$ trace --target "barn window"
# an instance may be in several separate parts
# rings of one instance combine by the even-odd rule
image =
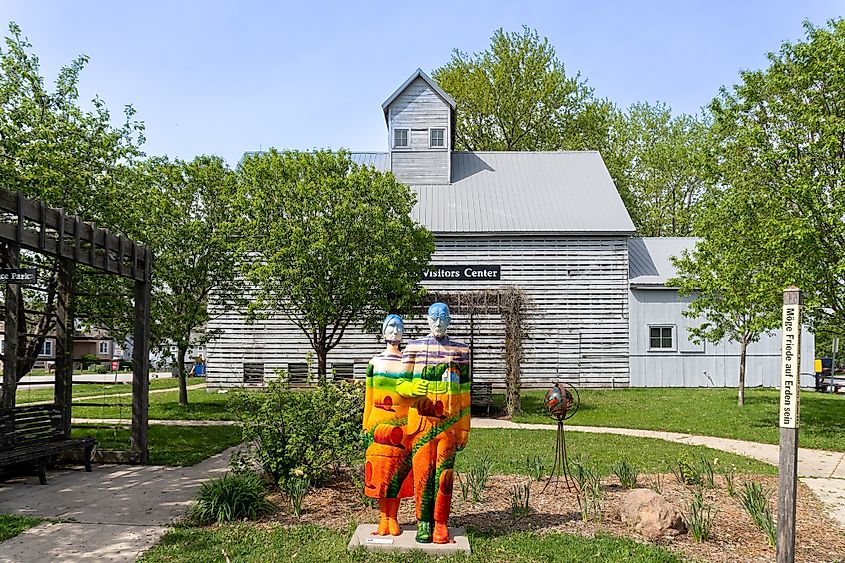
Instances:
[[[394,147],[398,147],[401,148],[409,146],[409,129],[394,129]]]
[[[445,130],[442,128],[434,128],[430,130],[430,147],[435,148],[440,148],[445,147]]]
[[[673,339],[674,326],[649,326],[649,350],[674,350],[674,337]]]
[[[243,383],[246,384],[259,385],[264,383],[264,363],[243,363]]]

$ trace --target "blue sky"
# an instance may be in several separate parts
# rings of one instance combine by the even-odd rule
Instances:
[[[408,2],[256,2],[120,1],[0,0],[0,20],[18,22],[41,61],[43,74],[52,82],[59,68],[81,53],[91,58],[81,77],[80,93],[83,100],[99,95],[116,115],[125,104],[133,104],[146,125],[146,153],[187,158],[200,154],[218,154],[234,165],[244,151],[272,147],[298,149],[345,147],[354,150],[386,150],[387,136],[380,105],[418,66],[428,73],[447,62],[454,47],[470,53],[485,49],[495,28],[516,31],[526,24],[549,38],[569,73],[580,72],[597,94],[625,107],[636,101],[665,101],[677,113],[697,113],[723,86],[737,82],[740,70],[766,67],[765,52],[776,51],[783,42],[802,39],[804,18],[818,25],[844,14],[845,0],[574,1]]]

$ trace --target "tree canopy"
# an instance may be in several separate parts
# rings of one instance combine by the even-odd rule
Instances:
[[[434,249],[433,237],[425,228],[412,220],[410,214],[416,198],[410,188],[396,181],[392,175],[352,162],[347,153],[326,151],[300,152],[272,150],[266,153],[245,157],[238,170],[239,184],[236,196],[237,216],[243,219],[239,233],[243,253],[252,258],[243,262],[245,276],[256,288],[255,299],[248,308],[253,317],[281,314],[298,326],[307,337],[317,357],[319,375],[326,375],[326,354],[338,344],[351,323],[361,321],[372,326],[384,313],[406,311],[422,296],[418,283]]]
[[[719,182],[730,196],[766,206],[770,219],[757,225],[749,242],[761,248],[766,267],[784,288],[793,283],[806,292],[807,311],[817,327],[832,326],[839,332],[845,327],[845,155],[845,72],[845,19],[836,19],[821,28],[805,22],[805,40],[794,43],[784,42],[778,53],[770,53],[768,69],[741,72],[741,82],[731,89],[723,88],[711,105],[718,163]]]
[[[439,85],[457,101],[456,146],[458,150],[484,151],[565,150],[599,149],[604,146],[613,106],[606,101],[594,99],[592,90],[578,74],[567,76],[563,63],[557,59],[554,47],[534,30],[524,27],[522,32],[507,33],[500,29],[494,32],[489,49],[471,55],[455,49],[448,63],[434,71],[432,75]]]
[[[670,108],[664,104],[635,103],[625,112],[616,112],[609,134],[608,149],[603,154],[606,163],[640,236],[690,236],[693,232],[696,208],[705,190],[709,150],[708,125],[704,119],[688,115],[672,116]]]

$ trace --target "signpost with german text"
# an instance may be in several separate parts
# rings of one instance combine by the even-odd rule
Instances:
[[[790,563],[794,561],[798,445],[800,378],[801,316],[801,294],[797,287],[792,286],[784,291],[782,329],[782,369],[780,387],[780,403],[779,418],[780,434],[779,461],[777,543],[777,563]]]

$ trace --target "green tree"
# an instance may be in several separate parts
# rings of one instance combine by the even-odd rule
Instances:
[[[185,406],[188,401],[186,384],[185,357],[188,349],[207,343],[219,334],[205,329],[212,314],[208,306],[209,295],[213,293],[231,304],[238,303],[237,291],[240,285],[236,263],[237,243],[230,235],[231,198],[234,188],[234,174],[219,157],[201,156],[190,162],[160,158],[151,159],[140,165],[136,186],[137,192],[143,194],[142,200],[147,218],[138,236],[152,248],[155,257],[153,268],[152,320],[155,328],[153,338],[156,344],[174,344],[177,348],[176,362],[179,368],[179,402]]]
[[[768,208],[772,219],[759,228],[754,243],[762,248],[768,269],[780,271],[777,277],[784,287],[793,283],[805,291],[808,314],[818,329],[829,328],[841,334],[845,324],[845,145],[845,71],[845,19],[836,19],[819,28],[805,21],[805,40],[794,43],[784,42],[777,53],[768,53],[769,65],[767,69],[741,72],[741,82],[731,89],[723,88],[711,105],[719,158],[718,167],[721,182],[738,200],[763,202]]]
[[[579,76],[567,76],[564,66],[557,58],[553,47],[546,38],[541,39],[536,31],[524,26],[522,33],[505,33],[501,28],[493,33],[489,50],[470,55],[455,49],[448,64],[435,70],[432,75],[439,85],[455,99],[457,104],[456,145],[457,150],[483,151],[596,150],[604,148],[614,109],[608,101],[594,99],[593,92]]]
[[[340,341],[350,323],[362,321],[371,326],[387,311],[404,311],[419,300],[422,291],[418,284],[434,250],[433,236],[409,217],[416,198],[414,193],[390,174],[353,163],[346,152],[278,152],[274,149],[266,153],[245,157],[239,168],[239,188],[236,201],[242,206],[237,215],[244,218],[240,239],[250,260],[244,261],[246,278],[256,287],[256,297],[247,310],[252,317],[280,314],[294,323],[307,337],[315,353],[320,377],[325,376],[327,369],[326,356]]]
[[[739,345],[740,353],[738,380],[738,405],[744,406],[747,349],[750,343],[758,341],[763,334],[778,326],[781,312],[779,302],[783,288],[778,272],[770,267],[765,248],[758,243],[758,234],[776,220],[762,202],[734,196],[731,192],[713,191],[701,204],[695,227],[702,235],[692,253],[685,252],[674,260],[678,275],[666,283],[670,286],[678,287],[681,295],[695,297],[683,314],[692,319],[702,318],[703,323],[688,330],[695,341],[705,340],[716,343],[726,339]]]
[[[93,99],[93,111],[80,109],[77,89],[80,73],[89,59],[82,55],[60,71],[52,91],[47,88],[40,73],[39,60],[31,51],[32,45],[23,37],[20,27],[10,22],[9,34],[0,50],[0,183],[5,189],[18,190],[30,197],[45,200],[49,205],[97,222],[101,226],[119,229],[125,216],[121,210],[122,174],[139,154],[143,139],[143,124],[134,120],[134,109],[130,106],[125,107],[125,119],[121,127],[113,127],[108,109],[102,100]],[[20,378],[31,369],[45,338],[54,328],[57,264],[55,260],[25,253],[25,259],[39,267],[42,292],[26,292],[19,305],[19,321],[24,333],[19,340],[19,350],[23,350],[17,373]],[[36,320],[24,310],[44,311]],[[85,268],[78,268],[77,277],[84,276]]]
[[[625,113],[617,112],[610,132],[609,149],[604,154],[606,163],[638,231],[641,236],[688,236],[692,234],[696,205],[704,193],[708,171],[708,126],[704,119],[688,115],[672,116],[670,108],[664,104],[635,103]]]

